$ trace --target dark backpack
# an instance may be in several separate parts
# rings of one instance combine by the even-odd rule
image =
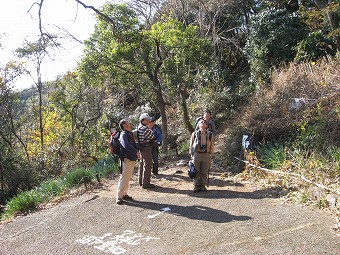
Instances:
[[[188,176],[192,179],[194,179],[196,177],[197,173],[197,171],[194,165],[193,161],[189,161],[188,165],[189,167],[188,172]]]
[[[111,135],[109,143],[109,147],[112,154],[116,156],[121,156],[121,151],[119,139],[120,133],[120,131],[118,130],[111,134]]]

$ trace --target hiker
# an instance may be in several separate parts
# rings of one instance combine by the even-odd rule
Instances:
[[[197,118],[195,124],[195,130],[197,130],[199,129],[198,122],[203,119],[207,121],[208,125],[208,126],[207,130],[213,133],[214,137],[215,136],[217,131],[216,128],[214,121],[213,122],[211,110],[207,109],[206,109],[203,114],[203,116]]]
[[[137,130],[138,144],[139,145],[142,159],[140,163],[139,181],[139,185],[143,187],[141,188],[148,189],[156,187],[154,186],[156,185],[150,184],[152,164],[152,150],[151,141],[154,140],[154,136],[153,131],[148,128],[148,126],[151,122],[151,118],[148,113],[142,113],[139,118],[140,122],[140,123]]]
[[[127,194],[128,189],[130,180],[132,176],[136,160],[140,157],[140,152],[138,151],[136,143],[131,132],[132,128],[130,122],[124,119],[122,119],[119,124],[119,125],[122,130],[119,137],[119,142],[121,149],[121,173],[120,178],[117,185],[117,198],[116,203],[120,205],[123,204],[124,200],[132,200],[132,197]]]
[[[189,152],[192,158],[195,167],[197,171],[197,175],[193,180],[194,188],[193,192],[196,193],[200,191],[206,192],[207,190],[206,185],[208,177],[208,172],[211,165],[211,162],[214,155],[214,137],[213,133],[207,130],[208,125],[207,121],[203,119],[198,122],[198,130],[194,131],[191,136],[190,145],[190,150]]]
[[[157,119],[153,118],[152,118],[149,125],[148,124],[148,128],[152,130],[154,134],[154,139],[151,143],[152,151],[152,159],[153,163],[152,172],[154,175],[158,175],[158,166],[159,156],[158,158],[159,150],[160,145],[161,147],[163,137],[161,128],[155,123]]]

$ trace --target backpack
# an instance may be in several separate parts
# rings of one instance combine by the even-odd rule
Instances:
[[[162,129],[157,123],[156,125],[155,123],[154,128],[158,130],[160,134],[160,136],[162,139],[163,141],[163,136]],[[162,140],[159,145],[158,143],[157,146],[161,146],[162,144]]]
[[[200,143],[201,139],[201,134],[200,130],[196,130],[198,131],[195,131],[194,136],[194,141],[193,148],[190,149],[193,151],[193,152],[199,150],[206,152],[206,146],[202,147]],[[212,138],[212,132],[208,131],[207,131],[207,140],[208,138],[210,142]]]
[[[196,141],[200,141],[201,137],[201,133],[198,129],[196,132],[195,130],[195,139]],[[212,138],[212,132],[207,130],[207,137],[209,140],[210,142]]]
[[[112,154],[116,156],[120,156],[121,154],[120,142],[119,141],[120,132],[121,131],[117,130],[113,133],[112,133],[110,138],[109,145],[110,150]]]
[[[188,172],[188,176],[192,179],[194,179],[196,177],[197,173],[197,171],[194,165],[193,161],[189,161],[188,165],[189,167]]]
[[[160,134],[162,134],[162,129],[158,124],[154,124],[154,127],[160,131]]]

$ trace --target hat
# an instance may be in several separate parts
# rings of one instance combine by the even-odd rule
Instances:
[[[145,119],[147,119],[151,120],[152,119],[149,115],[148,113],[142,113],[140,116],[139,120],[141,121]]]

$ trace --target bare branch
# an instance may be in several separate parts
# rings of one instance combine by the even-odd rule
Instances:
[[[103,13],[94,7],[92,6],[87,5],[81,1],[79,0],[74,0],[78,3],[84,7],[84,8],[93,10],[96,13],[100,16],[102,17],[114,27],[115,27],[115,25],[113,19],[112,19],[108,16]]]

